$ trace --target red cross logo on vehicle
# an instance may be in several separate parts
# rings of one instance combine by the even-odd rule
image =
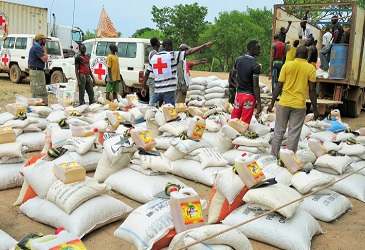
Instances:
[[[98,80],[102,80],[102,75],[103,77],[106,73],[106,70],[104,69],[102,64],[100,63],[99,62],[98,66],[99,67],[94,69],[94,74],[95,74],[98,76]]]
[[[4,54],[1,59],[1,61],[5,66],[8,65],[9,59],[8,55],[6,54]]]
[[[0,18],[0,26],[5,26],[6,22],[6,21],[5,17],[1,15]]]
[[[168,67],[167,63],[165,63],[163,62],[161,57],[160,56],[157,60],[157,63],[153,65],[153,69],[157,69],[158,70],[158,74],[163,74],[163,70],[167,68]]]

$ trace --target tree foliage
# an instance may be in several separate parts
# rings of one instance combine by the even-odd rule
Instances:
[[[155,22],[158,29],[162,32],[164,36],[169,38],[173,40],[175,47],[182,43],[186,43],[192,46],[196,45],[199,39],[199,35],[202,33],[205,28],[207,23],[205,20],[208,11],[206,7],[200,6],[196,3],[192,4],[180,4],[173,7],[168,7],[158,8],[157,6],[153,6],[152,9],[153,22]]]
[[[150,28],[148,27],[144,27],[146,28],[139,29],[131,36],[134,38],[142,38],[149,39],[153,37],[156,37],[162,40],[164,37],[163,33],[159,30]]]
[[[214,23],[209,25],[205,32],[200,37],[201,41],[215,40],[215,43],[211,51],[201,54],[213,61],[213,70],[222,71],[228,71],[232,68],[236,58],[246,52],[246,45],[249,40],[255,39],[259,41],[262,48],[261,52],[262,54],[258,60],[263,66],[264,71],[267,71],[269,67],[272,23],[272,14],[270,10],[264,9],[248,9],[244,12],[235,11],[229,12],[223,12],[215,19]]]
[[[84,35],[84,40],[92,39],[96,38],[96,33],[95,29],[94,31],[87,30]]]

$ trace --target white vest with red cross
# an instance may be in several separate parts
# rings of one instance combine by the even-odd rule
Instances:
[[[162,54],[156,54],[151,58],[150,63],[152,67],[153,72],[155,81],[162,81],[170,79],[173,77],[172,69],[171,64],[172,60],[171,55],[170,53],[164,53]]]

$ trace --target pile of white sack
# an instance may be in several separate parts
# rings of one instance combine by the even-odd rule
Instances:
[[[223,106],[227,100],[228,94],[227,96],[228,90],[228,80],[222,80],[214,76],[209,77],[198,77],[192,79],[187,92],[186,103],[187,101],[188,106],[202,107],[205,106],[209,107],[212,106]]]
[[[164,105],[159,109],[140,103],[134,94],[111,104],[99,99],[101,103],[81,106],[74,108],[56,104],[46,107],[17,103],[26,107],[26,120],[17,119],[16,113],[6,112],[0,114],[0,129],[6,127],[11,129],[16,137],[15,141],[0,144],[0,189],[6,189],[23,185],[15,205],[20,205],[20,211],[33,220],[55,227],[61,227],[80,237],[99,227],[127,217],[115,232],[115,236],[131,243],[138,249],[176,249],[250,219],[262,213],[297,199],[340,178],[345,174],[365,166],[365,131],[350,132],[347,124],[342,123],[338,113],[328,120],[314,122],[309,114],[302,130],[298,151],[294,153],[286,148],[286,137],[280,154],[282,163],[270,155],[270,144],[275,123],[275,114],[263,113],[257,121],[254,117],[249,125],[230,118],[231,106],[227,103],[225,94],[228,83],[215,77],[193,78],[189,88],[187,105],[180,104],[176,106]],[[352,207],[349,197],[365,202],[365,169],[327,189],[220,236],[196,245],[196,249],[219,246],[213,249],[253,249],[248,239],[253,239],[284,249],[310,249],[312,237],[323,232],[317,220],[330,222],[338,218]],[[177,176],[211,187],[210,198],[204,211],[207,216],[206,225],[176,234],[166,189],[171,184],[184,188],[189,187]],[[95,171],[93,176],[75,184],[65,184],[56,179],[53,168],[68,163],[76,163],[89,171]],[[249,187],[237,173],[237,162],[247,162],[249,158],[268,185]],[[122,202],[108,195],[109,189],[138,202],[142,205],[133,210]],[[26,152],[41,151],[41,154],[26,160]]]

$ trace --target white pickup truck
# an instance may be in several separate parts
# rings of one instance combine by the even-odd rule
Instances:
[[[151,47],[148,39],[124,38],[96,38],[82,42],[86,47],[86,53],[90,55],[90,65],[97,84],[104,85],[107,73],[106,58],[109,52],[109,44],[115,44],[118,48],[120,71],[124,81],[123,88],[123,93],[139,92],[141,85],[143,82],[145,69],[148,63],[148,57]],[[53,83],[60,82],[64,82],[70,79],[76,79],[75,70],[75,63],[74,58],[65,58],[67,59],[53,60],[50,69],[52,72],[51,78]]]
[[[18,83],[24,78],[28,75],[28,64],[29,52],[33,44],[34,36],[36,35],[28,34],[9,34],[2,44],[0,52],[0,72],[4,72],[9,74],[10,80],[13,82]],[[53,60],[59,59],[63,59],[63,52],[58,38],[50,37],[49,38],[46,43],[46,49],[49,56],[49,60],[46,66],[46,75],[49,81],[49,76],[53,73],[50,71]]]

